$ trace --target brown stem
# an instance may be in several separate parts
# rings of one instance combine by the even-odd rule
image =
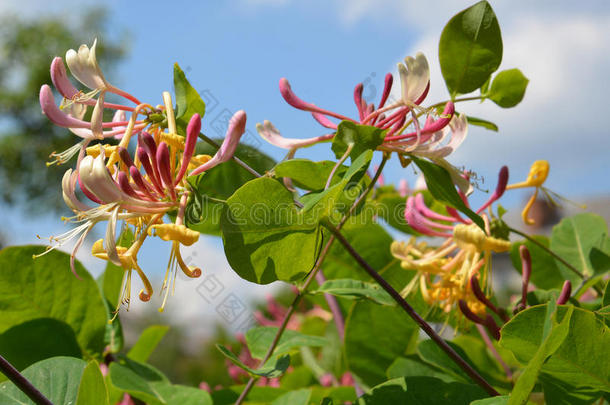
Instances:
[[[302,297],[318,272],[335,238],[333,234],[329,239],[322,251],[313,269],[310,273],[303,286],[295,297],[286,314],[279,329],[276,334],[273,341],[261,363],[264,364],[272,355],[290,319]],[[381,174],[386,163],[390,155],[384,155],[382,161],[368,187],[353,204],[341,220],[336,229],[340,230],[350,216],[351,216],[358,206],[366,197],[374,187]],[[256,377],[251,377],[238,398],[235,404],[238,405],[242,403],[256,382]],[[357,384],[355,389],[359,390]]]
[[[24,393],[34,402],[39,405],[53,405],[51,401],[42,394],[37,388],[32,385],[30,381],[23,376],[19,371],[2,356],[0,354],[0,371],[20,389]]]
[[[499,393],[450,346],[434,330],[404,299],[393,287],[370,266],[354,249],[338,230],[332,224],[323,222],[322,224],[327,228],[366,272],[388,293],[435,343],[468,375],[491,396],[499,396]]]

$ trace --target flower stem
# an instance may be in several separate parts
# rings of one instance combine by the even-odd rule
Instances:
[[[491,396],[497,396],[500,394],[450,346],[446,343],[422,317],[413,309],[391,285],[381,276],[358,254],[341,233],[341,232],[328,222],[321,222],[344,247],[347,251],[370,276],[391,296],[419,326],[450,358],[480,386]]]
[[[232,156],[232,158],[235,162],[246,170],[254,176],[258,178],[263,176],[261,174],[246,163],[237,157],[236,156]],[[199,137],[200,138],[218,150],[219,148],[220,150],[220,145],[216,142],[202,133],[201,134],[200,132]]]
[[[20,389],[24,393],[34,402],[39,405],[53,405],[51,401],[47,398],[36,388],[13,366],[2,356],[0,354],[0,371]]]
[[[293,300],[272,342],[260,364],[263,365],[272,355],[291,317],[295,311],[297,306],[300,302],[310,284],[314,279],[322,264],[335,238],[331,236],[322,251],[313,269],[310,273],[305,282]],[[237,405],[241,404],[243,402],[256,381],[256,378],[252,376],[235,403]]]
[[[583,280],[583,285],[589,279],[576,268],[556,253],[546,246],[527,234],[511,227],[508,227],[509,231],[521,236],[537,246],[542,249],[554,258],[560,262]],[[592,286],[596,292],[600,296],[604,295],[600,288],[596,285]]]
[[[331,235],[308,277],[291,304],[277,332],[275,337],[264,358],[260,364],[264,364],[272,355],[291,317],[295,311],[297,306],[318,272],[331,246],[335,239],[335,235]],[[367,188],[352,205],[349,210],[342,218],[336,229],[340,230],[341,228],[374,187],[382,172],[389,157],[389,155],[384,154],[383,158],[371,182]],[[235,403],[237,405],[242,403],[256,382],[256,378],[252,376],[246,385]],[[356,385],[356,390],[360,389]]]

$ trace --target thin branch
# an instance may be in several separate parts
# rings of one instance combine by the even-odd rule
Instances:
[[[261,174],[246,163],[237,157],[232,155],[232,159],[238,164],[254,176],[258,178],[263,176]],[[216,142],[200,132],[199,137],[207,143],[214,147],[218,150],[221,146]]]
[[[28,379],[27,379],[13,366],[2,356],[0,354],[0,371],[20,389],[24,393],[34,402],[39,405],[53,405],[51,401],[47,398],[35,387],[31,383]]]
[[[571,271],[578,276],[583,280],[583,286],[588,280],[588,278],[572,265],[556,253],[546,246],[527,234],[511,227],[508,227],[509,231],[521,236],[537,246],[542,249],[565,266]],[[604,295],[600,288],[596,285],[592,286],[599,296]]]
[[[323,222],[323,224],[344,247],[347,251],[370,276],[391,296],[419,326],[457,365],[491,396],[497,396],[500,394],[446,342],[434,330],[404,299],[393,287],[370,266],[354,249],[340,232],[332,224]]]
[[[299,292],[295,297],[288,310],[283,320],[281,325],[276,334],[273,341],[261,363],[264,364],[272,355],[287,325],[297,306],[313,280],[316,276],[331,246],[335,239],[335,235],[331,235],[327,243],[321,253],[313,268]],[[349,217],[351,216],[358,206],[366,197],[374,187],[390,155],[384,155],[383,159],[374,176],[371,182],[367,188],[353,204],[338,224],[337,229],[341,229]],[[257,378],[252,376],[238,398],[235,404],[238,405],[242,403],[254,385]],[[356,385],[357,390],[360,388]]]

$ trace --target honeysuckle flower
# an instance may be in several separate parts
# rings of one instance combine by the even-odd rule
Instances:
[[[522,212],[522,218],[525,224],[530,225],[534,225],[535,221],[529,217],[529,213],[537,197],[539,192],[547,178],[550,168],[548,161],[544,160],[538,160],[533,163],[531,167],[526,180],[522,182],[517,183],[507,186],[507,190],[534,187],[534,192],[526,204]]]
[[[418,52],[415,58],[408,56],[404,59],[404,64],[400,63],[397,65],[401,81],[401,92],[402,100],[406,105],[419,104],[415,102],[426,92],[430,79],[430,72],[428,63],[423,53]]]
[[[51,163],[61,164],[66,162],[89,144],[93,140],[100,140],[110,137],[121,138],[128,128],[128,123],[125,111],[135,113],[146,109],[153,110],[150,106],[141,104],[137,98],[126,92],[110,84],[105,78],[99,66],[95,55],[97,42],[90,48],[83,44],[77,51],[71,49],[66,54],[66,60],[73,76],[91,90],[86,93],[76,89],[69,79],[62,59],[58,57],[53,59],[50,69],[52,83],[63,97],[60,107],[55,104],[53,93],[48,85],[43,85],[40,92],[40,102],[43,113],[56,125],[68,128],[76,135],[84,140],[65,151],[60,153],[54,153],[50,156],[55,158]],[[105,102],[106,91],[117,94],[139,106],[135,107]],[[122,114],[115,113],[113,120],[109,122],[103,122],[105,108],[113,109]],[[131,131],[139,132],[148,125],[145,121],[134,121]],[[94,106],[90,122],[82,121],[88,106]]]
[[[455,110],[452,101],[447,103],[442,114],[436,119],[431,115],[435,112],[423,109],[420,105],[428,93],[430,77],[428,62],[423,54],[419,53],[414,57],[405,57],[405,64],[399,64],[399,73],[401,80],[401,98],[390,105],[386,105],[393,85],[393,76],[388,73],[385,78],[384,88],[378,106],[366,102],[363,97],[363,83],[358,84],[354,90],[354,100],[358,113],[358,118],[354,119],[319,107],[301,99],[294,93],[287,79],[283,78],[279,81],[280,92],[287,103],[295,108],[311,113],[314,119],[324,127],[334,131],[325,135],[304,139],[285,138],[271,122],[267,121],[257,125],[257,130],[262,137],[273,145],[286,149],[296,149],[333,139],[338,126],[332,119],[344,120],[377,127],[387,131],[382,146],[378,149],[403,153],[435,152],[440,160],[457,147],[465,135],[461,128],[456,128],[460,132],[451,143],[441,149],[442,142],[447,135],[443,133],[435,134],[451,123]],[[420,127],[417,113],[426,113],[428,116],[424,125]],[[412,123],[414,130],[407,133],[403,133]],[[454,127],[460,126],[466,117],[462,117],[459,123],[455,123]],[[435,144],[429,148],[424,145],[430,141]],[[406,122],[410,114],[411,118],[410,123]]]
[[[472,290],[468,282],[473,277],[480,278],[484,284],[489,282],[490,257],[492,252],[506,252],[510,247],[510,242],[491,236],[489,216],[482,212],[503,195],[508,179],[508,169],[504,166],[500,171],[496,190],[476,212],[482,215],[486,226],[485,232],[470,220],[462,218],[456,210],[446,206],[447,215],[437,213],[427,206],[421,193],[408,197],[405,210],[405,219],[412,228],[424,235],[444,238],[443,243],[438,247],[432,247],[425,243],[416,244],[414,237],[408,243],[394,241],[391,247],[392,254],[400,260],[403,268],[417,271],[417,274],[401,293],[406,296],[419,284],[422,295],[429,304],[437,304],[446,312],[452,311],[460,300],[465,301],[474,314],[485,312],[485,306]],[[468,204],[466,197],[462,195],[464,202]]]
[[[151,109],[149,105],[140,105],[135,108],[129,121],[125,122],[124,110],[116,113],[113,121],[123,128],[119,145],[98,145],[87,147],[88,139],[83,140],[75,170],[70,169],[65,173],[62,183],[62,194],[67,205],[76,214],[67,221],[77,224],[76,228],[60,236],[50,238],[52,250],[76,238],[77,242],[72,253],[72,268],[74,268],[74,256],[93,227],[100,222],[107,222],[105,237],[95,242],[92,248],[92,256],[111,262],[125,270],[121,299],[117,308],[122,304],[129,305],[132,271],[136,271],[145,288],[139,294],[140,300],[149,301],[154,289],[137,261],[137,254],[147,237],[157,237],[172,244],[170,258],[161,290],[166,292],[160,310],[163,310],[178,268],[189,277],[201,276],[201,269],[187,265],[181,257],[180,245],[190,246],[198,240],[200,234],[184,225],[185,211],[191,189],[186,180],[187,175],[199,174],[225,162],[232,157],[240,138],[245,131],[246,113],[239,110],[232,118],[224,141],[218,152],[212,157],[205,155],[194,155],[196,143],[201,129],[201,116],[194,114],[187,125],[185,137],[178,135],[170,93],[163,93],[164,111],[167,121],[167,132],[157,124],[149,122],[145,123],[147,131],[142,131],[135,120],[142,109]],[[41,98],[45,113],[63,126],[71,128],[87,129],[86,122],[61,112],[54,102],[48,85],[41,90]],[[117,229],[121,221],[132,230],[134,241],[129,247],[116,246]],[[174,223],[164,223],[164,217],[170,211],[177,211]],[[130,139],[137,136],[137,144],[132,155],[128,150]],[[88,201],[81,201],[77,196],[77,188],[81,190]]]

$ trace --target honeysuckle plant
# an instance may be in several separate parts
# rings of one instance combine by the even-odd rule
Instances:
[[[528,81],[518,68],[496,73],[502,58],[502,40],[498,21],[490,5],[484,0],[454,15],[441,34],[438,58],[449,97],[424,104],[430,85],[430,64],[437,60],[419,53],[398,64],[398,75],[387,74],[378,104],[364,100],[362,83],[354,87],[355,114],[352,118],[298,98],[285,77],[279,80],[280,93],[288,105],[311,114],[324,130],[308,139],[285,138],[269,120],[257,125],[258,133],[272,145],[289,151],[280,163],[239,141],[246,130],[246,113],[238,110],[228,122],[225,139],[213,140],[204,135],[205,104],[177,64],[174,68],[174,94],[162,92],[160,105],[148,104],[109,83],[96,60],[96,41],[65,53],[69,73],[84,89],[74,87],[61,57],[51,61],[51,82],[63,100],[58,105],[50,85],[40,89],[41,111],[55,124],[75,133],[75,147],[52,155],[50,164],[67,165],[60,190],[73,216],[63,219],[74,228],[50,239],[48,246],[9,247],[0,252],[0,370],[11,381],[0,383],[0,403],[153,404],[215,403],[332,404],[346,403],[501,404],[602,404],[610,399],[610,334],[608,330],[610,247],[606,222],[596,214],[582,213],[562,220],[547,236],[524,233],[521,226],[537,224],[531,210],[540,189],[552,200],[557,195],[542,187],[551,170],[546,160],[534,162],[526,181],[509,184],[509,168],[501,166],[496,187],[476,210],[469,203],[484,192],[472,185],[477,173],[452,166],[451,155],[465,140],[470,125],[497,128],[490,122],[470,116],[465,100],[490,100],[503,109],[516,106],[524,96]],[[170,306],[178,270],[190,278],[200,277],[212,269],[195,266],[182,257],[181,246],[196,246],[201,234],[221,236],[226,259],[237,276],[256,284],[279,282],[291,285],[289,302],[281,304],[271,297],[263,310],[254,312],[252,326],[230,342],[218,342],[232,386],[219,386],[213,381],[197,381],[197,387],[175,385],[146,361],[168,328],[152,325],[128,351],[124,349],[120,315],[129,310],[134,270],[144,286],[135,305],[146,306],[153,295],[154,273],[140,267],[141,247],[150,236],[169,242],[160,310]],[[108,263],[97,283],[74,257],[99,223],[106,227],[102,238],[92,242],[90,255]],[[509,191],[524,188],[535,188],[522,213],[523,224],[510,224],[501,201]],[[405,179],[396,187],[382,180],[389,159],[398,159],[408,176],[413,166],[421,176],[412,189]],[[495,282],[500,254],[510,258],[520,280],[516,289]],[[327,142],[329,160],[308,160],[306,147]],[[124,104],[107,102],[109,92],[122,99]],[[71,255],[58,251],[73,242]],[[395,80],[400,80],[400,91],[391,92]]]

